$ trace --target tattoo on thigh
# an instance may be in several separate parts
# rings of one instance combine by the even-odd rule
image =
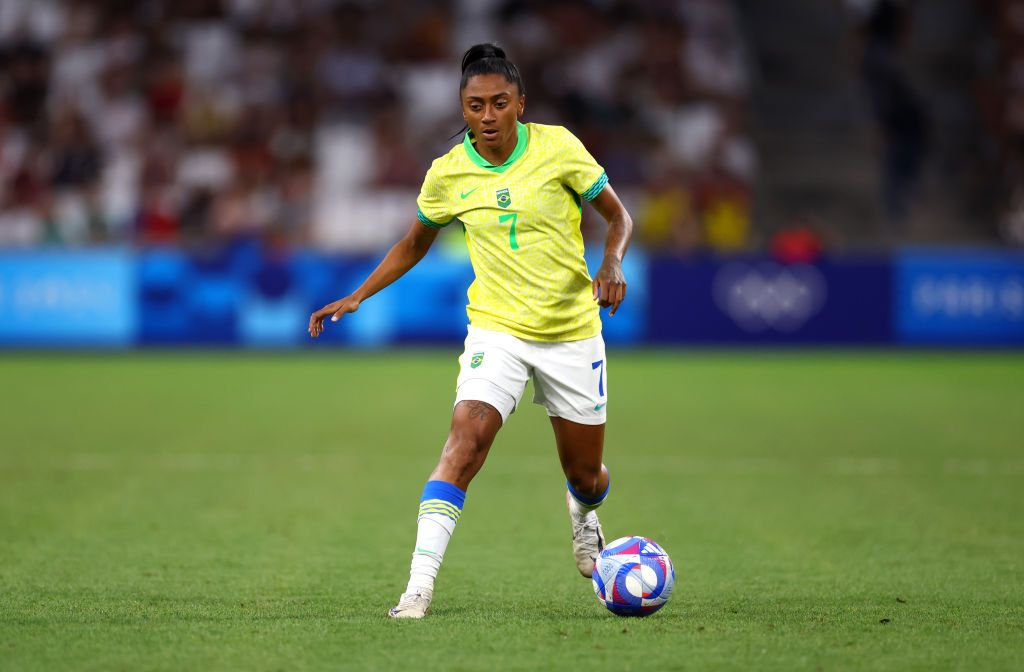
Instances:
[[[469,404],[469,417],[472,419],[487,419],[491,409],[489,405],[480,401],[471,401]]]

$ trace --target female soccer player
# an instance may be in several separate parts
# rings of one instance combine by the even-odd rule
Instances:
[[[407,588],[389,614],[393,618],[422,618],[431,604],[434,582],[464,503],[467,488],[483,464],[499,429],[519,404],[529,377],[535,381],[535,402],[544,405],[551,420],[560,461],[567,480],[567,501],[572,524],[574,553],[580,574],[589,578],[605,539],[595,511],[609,494],[609,474],[602,461],[608,389],[606,360],[598,306],[611,308],[612,316],[626,297],[626,282],[620,265],[632,233],[632,221],[599,166],[577,138],[563,127],[518,122],[525,109],[525,89],[517,68],[496,45],[484,44],[471,47],[462,58],[461,109],[468,128],[463,141],[431,164],[417,201],[417,220],[357,290],[311,314],[308,330],[312,337],[320,336],[327,316],[333,321],[358,309],[361,302],[393,283],[423,258],[441,229],[457,220],[463,224],[476,279],[468,289],[468,326],[449,435],[441,456],[421,495],[415,548]],[[593,281],[586,268],[580,222],[583,199],[591,202],[609,224],[604,259]]]

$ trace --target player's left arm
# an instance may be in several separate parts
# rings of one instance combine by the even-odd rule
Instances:
[[[622,262],[632,237],[633,221],[611,186],[607,184],[591,202],[594,207],[607,222],[608,228],[604,257],[601,266],[592,283],[594,297],[602,308],[611,306],[610,315],[614,315],[619,306],[626,298],[627,283],[622,268]]]

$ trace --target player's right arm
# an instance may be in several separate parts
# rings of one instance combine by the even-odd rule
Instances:
[[[308,330],[311,337],[317,338],[323,330],[324,319],[329,315],[334,322],[344,314],[355,312],[362,301],[380,291],[400,278],[423,258],[438,235],[439,229],[425,225],[419,221],[415,221],[405,236],[392,247],[384,258],[358,289],[351,294],[327,305],[311,314]]]

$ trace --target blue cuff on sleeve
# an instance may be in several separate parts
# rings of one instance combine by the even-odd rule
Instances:
[[[417,214],[417,219],[423,224],[429,227],[433,228],[440,229],[448,225],[450,222],[442,224],[434,222],[424,215],[422,211],[418,209]]]
[[[587,201],[591,201],[599,195],[608,182],[608,176],[604,171],[589,189],[581,194],[582,198]]]

